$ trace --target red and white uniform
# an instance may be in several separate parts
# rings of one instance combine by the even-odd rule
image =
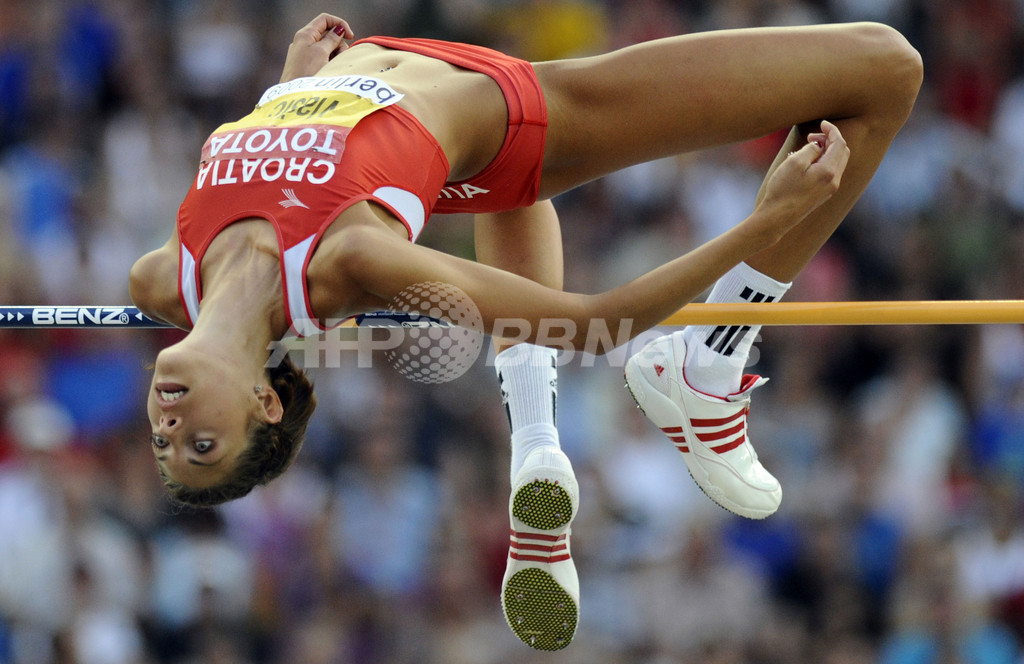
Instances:
[[[342,211],[359,201],[371,200],[385,207],[407,227],[410,241],[415,241],[432,212],[487,212],[520,208],[537,200],[547,112],[530,64],[481,47],[426,40],[369,39],[365,41],[435,57],[490,75],[501,85],[509,105],[509,131],[498,157],[478,175],[463,182],[447,183],[450,166],[436,139],[411,114],[395,104],[404,96],[383,80],[369,76],[304,77],[269,88],[250,115],[219,127],[205,142],[199,171],[178,212],[179,256],[179,295],[190,324],[194,324],[202,297],[199,265],[210,243],[223,228],[236,221],[253,217],[265,219],[273,225],[279,240],[286,316],[293,333],[301,336],[315,334],[325,329],[313,316],[306,286],[306,270],[322,234]]]
[[[466,180],[446,183],[434,208],[436,213],[459,213],[500,212],[529,206],[537,200],[540,181],[547,125],[547,111],[542,91],[531,63],[483,47],[425,39],[401,39],[385,37],[372,37],[361,41],[393,49],[412,52],[442,60],[456,66],[488,75],[498,84],[504,95],[508,111],[508,128],[504,142],[497,156],[483,171]]]

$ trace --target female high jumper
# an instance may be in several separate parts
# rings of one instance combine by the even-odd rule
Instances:
[[[717,31],[657,40],[592,57],[531,64],[481,47],[429,40],[374,37],[355,42],[349,25],[338,17],[322,14],[294,35],[281,82],[264,93],[252,114],[218,128],[203,146],[199,170],[166,245],[139,258],[130,273],[131,297],[145,314],[190,331],[184,339],[158,353],[147,407],[159,472],[175,498],[194,505],[211,505],[239,497],[281,474],[295,456],[315,404],[311,383],[289,361],[267,368],[268,346],[288,334],[317,334],[325,322],[384,308],[409,286],[435,281],[459,289],[477,306],[487,333],[498,319],[519,319],[527,333],[516,341],[535,342],[544,319],[571,320],[574,347],[584,349],[595,322],[612,330],[627,322],[633,335],[652,328],[713,285],[708,302],[776,301],[836,228],[867,185],[894,137],[910,113],[923,77],[920,55],[890,27],[872,23]],[[761,188],[750,217],[715,239],[625,285],[593,296],[562,292],[561,232],[549,198],[616,170],[662,157],[762,136],[792,127]],[[554,351],[519,342],[498,353],[496,363],[512,426],[511,546],[501,597],[511,630],[535,649],[559,649],[571,641],[578,619],[579,587],[569,549],[570,525],[580,502],[576,482],[553,427]],[[744,517],[763,518],[778,509],[782,488],[760,463],[745,433],[750,391],[765,380],[741,374],[757,327],[696,327],[656,339],[626,363],[627,385],[643,411],[676,444],[696,482],[715,502]],[[413,243],[432,213],[476,212],[477,262],[456,258]]]

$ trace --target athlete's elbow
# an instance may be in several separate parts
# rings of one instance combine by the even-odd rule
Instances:
[[[354,225],[342,229],[334,233],[317,251],[327,259],[320,262],[316,277],[335,291],[358,284],[362,287],[375,280],[374,276],[380,271],[382,260],[388,256],[388,250],[382,245],[385,241],[378,230],[359,225]]]
[[[148,254],[134,262],[129,274],[129,297],[134,305],[147,316],[151,316],[154,309],[154,284],[155,276],[150,266],[151,261]]]
[[[363,226],[357,225],[343,228],[332,235],[329,248],[332,267],[350,267],[355,271],[369,266],[378,250],[375,246],[376,240],[376,232]]]
[[[141,275],[141,271],[138,266],[138,260],[130,270],[129,279],[129,296],[131,300],[137,307],[141,307],[141,301],[143,297],[144,282]]]

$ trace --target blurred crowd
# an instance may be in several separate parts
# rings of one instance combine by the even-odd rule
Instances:
[[[581,623],[574,644],[557,654],[532,652],[505,627],[497,597],[508,545],[508,427],[487,353],[461,378],[437,386],[408,381],[379,358],[367,369],[347,354],[312,370],[321,402],[297,466],[271,486],[215,511],[186,511],[168,502],[154,469],[143,405],[149,361],[180,331],[0,331],[0,664],[502,664],[507,662],[761,664],[1007,664],[1024,662],[1024,329],[1019,325],[764,328],[751,369],[773,378],[756,396],[750,426],[758,451],[786,488],[781,511],[763,523],[738,519],[713,506],[693,485],[671,444],[636,410],[622,384],[623,354],[567,359],[560,373],[559,430],[581,481],[583,501],[572,535],[582,589]],[[367,0],[0,0],[0,302],[7,304],[126,304],[128,271],[135,258],[165,242],[197,163],[201,142],[216,125],[247,113],[263,89],[276,82],[291,35],[321,10],[344,16],[357,33],[446,38],[484,44],[533,60],[588,54],[663,36],[720,28],[877,19],[901,29],[924,56],[926,80],[918,105],[862,201],[786,297],[789,301],[891,299],[1024,299],[1024,1],[1008,0]],[[564,226],[568,289],[589,292],[623,282],[728,228],[746,215],[780,137],[775,137],[631,168],[556,199]],[[471,257],[471,220],[435,217],[422,242]]]

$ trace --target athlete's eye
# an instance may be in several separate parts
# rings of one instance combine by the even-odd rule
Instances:
[[[154,447],[159,448],[166,448],[169,444],[169,440],[165,437],[154,434],[151,437],[151,443]]]
[[[195,450],[200,453],[206,453],[211,449],[213,445],[213,441],[207,440],[197,440],[194,444]]]

